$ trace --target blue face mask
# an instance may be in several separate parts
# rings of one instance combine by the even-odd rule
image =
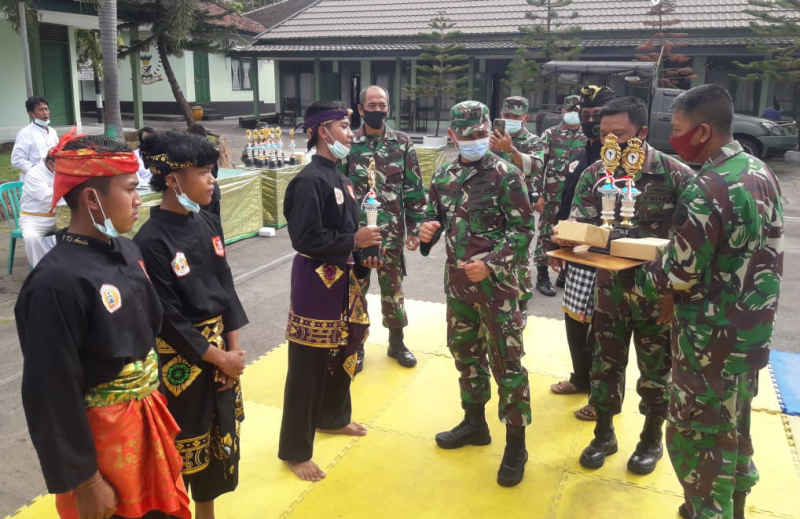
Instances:
[[[572,126],[576,126],[580,124],[580,116],[578,112],[573,111],[569,111],[564,114],[563,119],[566,124]]]
[[[34,119],[34,123],[42,127],[48,127],[50,123],[49,119],[47,120],[43,120],[36,118]]]
[[[95,228],[104,235],[110,238],[114,238],[119,236],[119,233],[116,229],[111,219],[106,216],[98,195],[96,191],[92,190],[95,194],[96,199],[102,215],[103,215],[103,223],[102,225],[96,222],[90,210],[89,214]]]
[[[482,159],[489,150],[489,137],[484,138],[471,141],[458,141],[458,145],[461,157],[470,162],[474,162]]]
[[[334,140],[333,144],[328,145],[329,150],[337,159],[342,160],[348,156],[350,152],[350,148],[344,145],[340,141]]]
[[[518,120],[510,119],[505,119],[505,128],[507,132],[511,135],[518,133],[522,128],[522,121]]]
[[[177,201],[183,208],[192,213],[199,213],[200,209],[200,204],[192,200],[183,192],[177,179],[175,176],[176,185],[179,191],[181,191],[177,193]]]

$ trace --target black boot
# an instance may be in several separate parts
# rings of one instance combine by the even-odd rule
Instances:
[[[387,352],[388,356],[397,360],[400,365],[406,367],[413,367],[417,364],[417,360],[411,351],[405,346],[403,338],[404,337],[403,328],[390,328],[389,344]]]
[[[556,287],[559,288],[563,289],[565,287],[566,273],[566,267],[562,267],[561,271],[560,272],[556,281]]]
[[[733,495],[733,519],[745,519],[745,507],[747,492],[735,491]]]
[[[627,465],[629,471],[636,474],[643,475],[650,474],[654,470],[659,459],[663,456],[662,437],[662,430],[663,418],[657,417],[650,415],[645,418],[645,424],[640,436],[640,440],[634,452],[630,458]]]
[[[556,291],[552,286],[549,277],[548,271],[548,267],[545,263],[544,265],[538,265],[537,268],[538,271],[536,288],[539,292],[546,296],[550,297],[554,297],[556,295]]]
[[[525,464],[528,458],[528,454],[525,445],[525,427],[513,426],[507,426],[506,442],[506,446],[497,477],[498,484],[505,487],[511,487],[516,485],[523,479]]]
[[[465,415],[464,420],[451,430],[439,433],[435,437],[436,442],[439,447],[445,449],[453,449],[469,445],[488,445],[491,441],[490,433],[485,417],[483,404],[476,404],[474,405],[464,405]]]
[[[679,506],[678,512],[679,516],[683,519],[695,519],[689,513],[687,505],[684,503]]]
[[[617,441],[612,423],[612,417],[609,413],[598,412],[598,417],[594,432],[594,438],[590,443],[583,451],[579,460],[581,465],[586,468],[593,469],[597,469],[603,466],[606,456],[616,453],[618,449]]]

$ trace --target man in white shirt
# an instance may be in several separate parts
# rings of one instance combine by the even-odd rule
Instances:
[[[155,133],[155,130],[151,127],[147,126],[138,130],[137,134],[140,147],[133,151],[139,161],[139,168],[137,172],[137,175],[139,179],[139,183],[138,188],[149,188],[149,184],[152,174],[148,168],[146,168],[141,157],[140,151],[141,143],[144,139]]]
[[[28,171],[44,159],[49,149],[57,145],[58,141],[58,136],[55,130],[49,126],[50,111],[48,102],[44,97],[32,96],[25,101],[26,109],[32,122],[20,130],[17,134],[11,156],[11,165],[20,171],[20,180],[24,180]]]
[[[53,200],[54,182],[54,159],[48,156],[28,170],[21,194],[19,223],[24,242],[25,252],[29,264],[32,269],[57,242],[54,233],[56,229],[56,219],[55,214],[51,209]],[[64,201],[60,200],[58,205],[63,205]]]

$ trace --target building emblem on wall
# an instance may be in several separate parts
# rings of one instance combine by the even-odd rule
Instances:
[[[162,64],[157,54],[155,54],[151,51],[140,53],[142,83],[146,85],[154,83],[163,80],[162,69]]]

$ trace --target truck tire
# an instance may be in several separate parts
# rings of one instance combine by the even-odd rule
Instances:
[[[764,150],[759,141],[752,137],[745,135],[738,134],[734,136],[736,140],[740,143],[747,153],[762,159]]]

